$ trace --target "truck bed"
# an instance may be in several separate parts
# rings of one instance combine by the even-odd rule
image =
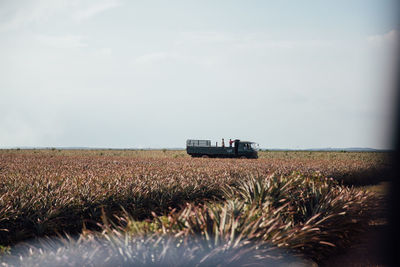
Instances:
[[[197,147],[192,146],[188,146],[187,149],[187,153],[192,156],[197,157],[195,156],[199,157],[204,155],[212,157],[233,157],[235,156],[235,152],[234,147],[215,147],[209,146],[205,147],[195,146]]]

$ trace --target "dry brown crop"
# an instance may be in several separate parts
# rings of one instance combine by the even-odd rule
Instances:
[[[101,230],[97,224],[101,221],[102,211],[110,218],[123,214],[123,210],[129,214],[129,220],[139,223],[154,216],[173,218],[185,215],[184,224],[189,224],[188,228],[165,222],[164,229],[169,225],[176,230],[196,234],[204,233],[205,221],[194,222],[192,218],[209,218],[213,230],[208,234],[227,243],[227,231],[233,227],[233,221],[225,228],[213,220],[222,214],[228,214],[230,201],[237,201],[242,210],[237,211],[243,220],[243,226],[234,229],[242,239],[234,241],[240,244],[255,235],[262,241],[271,242],[282,247],[296,248],[313,257],[321,251],[312,249],[318,241],[323,251],[332,244],[342,245],[333,236],[339,236],[346,241],[351,233],[362,220],[363,209],[368,210],[372,196],[340,184],[354,184],[359,185],[374,183],[387,179],[389,167],[383,153],[261,152],[259,160],[223,159],[192,159],[180,151],[73,151],[43,150],[19,151],[0,151],[0,245],[9,245],[28,238],[61,233],[80,233],[83,227],[94,230]],[[276,236],[267,233],[275,220],[277,229]],[[266,214],[266,210],[279,215],[270,218]],[[220,235],[213,232],[218,228]],[[271,180],[264,177],[278,177]],[[249,225],[247,231],[242,227]],[[184,206],[190,202],[190,208]],[[319,232],[312,230],[319,227]],[[343,212],[347,214],[344,221]]]

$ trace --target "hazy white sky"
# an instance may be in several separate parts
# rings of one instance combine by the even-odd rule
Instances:
[[[389,134],[392,117],[394,64],[400,36],[396,1],[375,0],[337,1],[195,1],[49,0],[23,1],[1,0],[0,5],[0,147],[27,146],[73,146],[126,148],[139,147],[184,147],[187,138],[211,139],[220,142],[221,138],[239,138],[258,142],[264,148],[370,147],[377,148],[390,148]]]

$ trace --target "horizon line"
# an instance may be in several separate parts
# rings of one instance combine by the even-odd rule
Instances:
[[[60,150],[64,149],[65,150],[164,150],[162,149],[171,150],[185,150],[187,147],[160,147],[156,148],[152,147],[97,147],[75,146],[9,146],[0,147],[0,150],[7,150],[5,149],[17,150],[21,149],[28,150],[40,149],[47,150],[57,149]],[[271,151],[344,151],[348,150],[355,151],[394,151],[394,148],[382,148],[360,147],[336,147],[304,148],[263,148],[263,147],[258,150]]]

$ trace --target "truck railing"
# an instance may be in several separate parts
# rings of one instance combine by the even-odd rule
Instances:
[[[191,147],[211,147],[211,140],[189,140],[191,139],[187,140],[186,145],[186,146]]]

